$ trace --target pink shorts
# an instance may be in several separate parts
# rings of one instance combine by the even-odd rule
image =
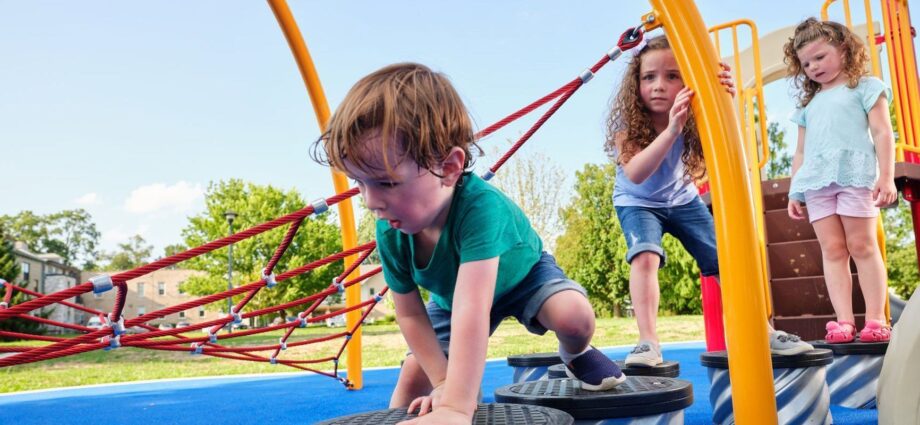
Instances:
[[[851,217],[877,217],[879,209],[874,206],[871,189],[859,187],[842,186],[833,184],[818,190],[811,190],[804,192],[809,218],[811,223],[834,214]]]

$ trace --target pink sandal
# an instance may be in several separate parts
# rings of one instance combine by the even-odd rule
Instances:
[[[825,337],[825,341],[830,344],[848,343],[854,341],[856,333],[855,323],[844,321],[829,321],[826,325],[827,333]]]
[[[860,333],[859,338],[861,342],[889,342],[891,335],[891,327],[884,323],[876,320],[866,320],[865,326]]]

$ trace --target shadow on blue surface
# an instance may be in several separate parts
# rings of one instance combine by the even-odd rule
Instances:
[[[367,411],[387,408],[390,393],[396,381],[398,369],[389,368],[364,371],[364,390],[348,391],[338,382],[330,378],[309,373],[174,380],[100,386],[0,395],[0,422],[22,425],[65,422],[72,425],[105,423],[112,424],[189,424],[308,423]],[[666,360],[679,361],[681,368],[680,379],[692,381],[695,403],[685,411],[685,424],[711,424],[711,410],[708,397],[709,384],[705,368],[700,365],[699,356],[703,351],[703,343],[681,343],[662,346]],[[484,402],[494,402],[494,389],[512,383],[512,370],[502,358],[487,362],[483,384]],[[832,415],[836,425],[877,424],[877,412],[873,410],[858,410],[832,406]],[[618,347],[603,350],[609,357],[623,359],[629,348]]]

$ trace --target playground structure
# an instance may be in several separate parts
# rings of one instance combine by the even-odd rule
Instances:
[[[122,318],[123,297],[106,316],[108,326],[99,330],[67,326],[85,334],[71,339],[42,337],[53,344],[39,348],[9,349],[19,354],[0,360],[0,366],[37,361],[98,349],[128,346],[192,352],[242,360],[279,363],[336,377],[354,389],[361,389],[360,324],[386,290],[371,301],[360,303],[360,282],[379,270],[358,276],[357,266],[374,248],[373,242],[358,245],[350,200],[358,191],[348,188],[343,175],[333,174],[337,195],[276,220],[128,272],[88,282],[51,295],[41,295],[6,283],[4,300],[8,303],[14,289],[36,297],[32,300],[0,310],[0,320],[24,314],[55,302],[73,308],[84,308],[62,300],[84,293],[115,288],[122,294],[125,281],[289,223],[288,235],[265,269],[263,279],[238,288],[128,320]],[[698,93],[693,105],[705,151],[720,258],[733,258],[721,264],[729,352],[728,362],[734,388],[734,411],[739,423],[762,423],[763,419],[777,416],[763,317],[781,313],[777,295],[786,282],[774,282],[775,267],[767,268],[770,231],[765,223],[759,171],[766,159],[753,153],[766,150],[764,120],[760,120],[759,137],[755,119],[755,101],[759,116],[764,117],[762,85],[783,75],[760,65],[759,47],[751,47],[752,66],[745,68],[744,53],[733,54],[740,89],[737,105],[715,85],[719,49],[710,42],[710,32],[730,28],[735,32],[738,22],[706,29],[692,2],[651,0],[653,12],[641,18],[644,32],[661,27],[672,42],[685,82]],[[897,176],[906,201],[911,202],[915,232],[920,222],[916,195],[920,176],[917,170],[920,136],[920,102],[917,98],[917,78],[906,1],[883,1],[885,34],[899,134]],[[343,233],[343,252],[275,276],[272,270],[302,222],[309,215],[323,212],[330,205],[338,205]],[[338,378],[338,357],[304,361],[278,359],[290,335],[299,327],[337,314],[346,315],[346,331],[330,336],[344,339],[339,355],[348,348],[348,379]],[[247,302],[260,290],[265,290],[293,276],[344,258],[345,270],[329,288],[313,296],[268,309],[243,312]],[[310,305],[297,316],[300,321],[233,334],[238,336],[285,328],[287,334],[275,346],[229,348],[219,345],[218,329],[239,320],[301,305]],[[179,330],[150,332],[143,335],[121,335],[125,327],[141,326],[158,315],[189,309],[235,295],[244,296],[226,318]],[[322,130],[329,117],[329,110],[307,49],[284,0],[268,0],[298,63]],[[625,49],[626,45],[607,55],[587,73],[479,133],[481,138],[544,104],[557,101],[491,170],[493,174],[594,72]],[[708,339],[725,347],[720,331],[722,313],[710,308],[719,292],[704,285]],[[308,317],[325,296],[345,291],[348,306],[342,311],[314,317]],[[181,333],[210,326],[208,337],[187,338]],[[332,374],[312,369],[311,364],[333,361],[335,370]],[[876,39],[870,16],[865,27],[873,47]],[[873,54],[873,72],[880,75],[879,58]],[[273,351],[270,357],[255,355],[254,351]],[[730,255],[749,251],[749,256]],[[155,340],[156,336],[174,339]]]

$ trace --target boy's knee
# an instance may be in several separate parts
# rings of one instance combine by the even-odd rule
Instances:
[[[595,328],[595,319],[593,310],[589,309],[575,309],[556,322],[554,331],[558,334],[565,335],[569,337],[589,338],[593,335]]]
[[[648,272],[657,272],[662,258],[657,253],[649,251],[644,251],[634,256],[630,263],[631,267]]]

